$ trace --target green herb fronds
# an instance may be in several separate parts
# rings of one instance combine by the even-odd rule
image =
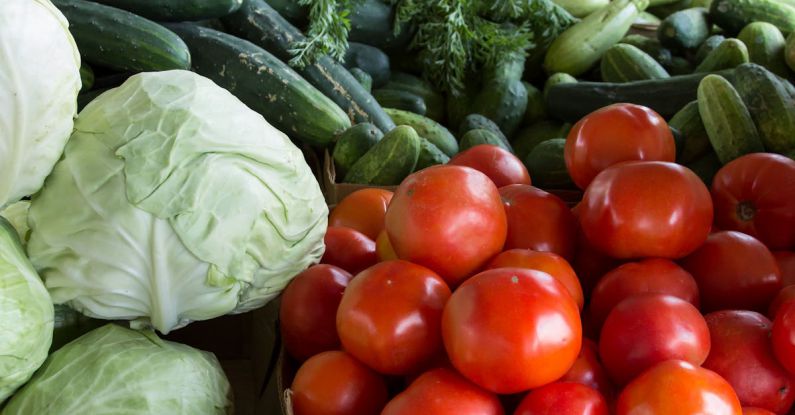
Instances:
[[[289,62],[291,66],[302,68],[312,63],[322,56],[327,55],[341,62],[348,48],[348,35],[350,28],[349,16],[354,4],[363,0],[297,0],[299,5],[309,6],[309,19],[310,23],[306,33],[306,39],[295,43],[291,52],[294,56]]]

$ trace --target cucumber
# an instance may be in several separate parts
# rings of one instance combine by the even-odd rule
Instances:
[[[472,129],[465,133],[461,139],[460,144],[460,151],[464,151],[477,145],[488,144],[498,146],[508,151],[513,152],[512,148],[495,134],[491,131],[483,129]]]
[[[385,108],[385,110],[397,125],[403,125],[410,126],[421,136],[425,138],[435,145],[447,155],[451,157],[459,151],[457,140],[445,127],[431,119],[421,115],[397,109]]]
[[[507,138],[501,130],[498,125],[488,118],[480,114],[469,114],[464,119],[459,126],[458,131],[460,137],[461,137],[468,132],[475,129],[482,129],[490,131],[494,134],[509,147]]]
[[[710,150],[704,155],[698,159],[686,165],[691,170],[703,181],[708,188],[711,188],[714,177],[723,165],[715,152]]]
[[[694,57],[694,63],[699,64],[705,59],[708,54],[718,47],[726,38],[722,35],[712,35],[705,40],[699,47]]]
[[[694,73],[694,66],[687,59],[677,56],[673,57],[670,65],[668,68],[670,75],[675,76],[688,75]]]
[[[325,147],[333,142],[335,135],[349,128],[351,124],[346,114],[333,102],[307,82],[291,68],[257,45],[222,32],[188,23],[177,23],[167,25],[182,38],[189,47],[193,56],[192,71],[210,79],[233,94],[249,107],[259,113],[279,130],[304,143],[319,147]]]
[[[349,69],[354,68],[358,68],[366,72],[371,76],[374,88],[379,88],[388,82],[390,75],[390,61],[386,53],[375,47],[357,42],[349,42],[349,46],[344,57],[344,66]]]
[[[160,21],[190,21],[222,17],[235,11],[241,6],[242,0],[118,0],[94,0],[97,2],[128,11],[149,19]]]
[[[524,162],[533,181],[534,186],[546,189],[556,189],[575,188],[574,184],[568,172],[564,158],[564,150],[566,139],[562,138],[554,138],[540,143],[534,147],[524,160]]]
[[[521,54],[510,54],[509,56],[497,62],[493,67],[487,68],[484,78],[486,82],[496,81],[521,80],[526,62],[526,57]]]
[[[667,17],[676,12],[697,6],[695,0],[673,0],[667,4],[653,5],[649,5],[648,11],[658,17],[663,19]]]
[[[705,154],[711,147],[710,141],[700,115],[698,103],[696,100],[689,103],[668,122],[669,126],[679,131],[682,141],[677,150],[677,162],[681,164],[686,164],[692,162]]]
[[[341,65],[328,56],[323,56],[314,63],[296,70],[300,75],[343,109],[353,123],[370,122],[386,133],[396,126],[368,91]],[[262,47],[280,59],[286,61],[292,58],[291,50],[293,43],[305,39],[302,33],[281,16],[263,0],[244,0],[240,9],[234,13],[224,17],[222,21],[232,34],[250,41]]]
[[[422,115],[426,115],[427,109],[425,101],[419,96],[411,92],[404,90],[381,89],[373,91],[373,95],[382,107],[393,108],[407,111]]]
[[[708,22],[708,10],[704,8],[692,8],[676,12],[665,18],[658,28],[657,36],[663,46],[677,50],[684,50],[696,48],[706,40],[710,33],[710,25]]]
[[[780,30],[775,26],[769,23],[763,22],[755,22],[746,26],[739,34],[738,39],[747,46],[749,55],[750,62],[762,65],[777,75],[783,77],[788,77],[790,72],[785,59],[786,40]]]
[[[371,92],[372,90],[372,82],[373,84],[372,78],[368,73],[364,71],[359,68],[351,68],[349,71],[350,73],[359,83],[366,91]]]
[[[388,186],[397,185],[414,170],[420,154],[421,140],[416,131],[409,126],[401,125],[390,131],[358,160],[354,164],[345,176],[344,183],[350,183],[368,185]]]
[[[623,38],[620,43],[632,45],[636,47],[649,55],[666,68],[670,66],[673,57],[671,51],[663,46],[658,39],[642,35],[632,34]]]
[[[80,71],[81,82],[81,86],[80,93],[88,91],[92,88],[94,83],[95,77],[94,73],[91,67],[85,62],[81,62]]]
[[[82,57],[91,64],[98,65],[121,71],[159,71],[190,68],[191,58],[188,48],[178,36],[164,27],[152,21],[120,9],[84,0],[53,0],[52,3],[62,12],[69,22],[69,30],[73,36]]]
[[[635,46],[620,43],[612,47],[604,54],[600,66],[602,79],[606,82],[626,82],[655,79],[663,79],[671,77],[667,71],[653,58]]]
[[[420,137],[421,141],[420,146],[420,151],[414,171],[417,171],[434,165],[445,164],[451,159],[436,146],[425,138]]]
[[[710,52],[700,64],[696,67],[695,72],[698,73],[714,72],[720,70],[734,68],[744,63],[748,63],[750,59],[747,47],[744,43],[737,39],[731,38],[725,40],[716,48]]]
[[[718,75],[709,75],[703,79],[698,88],[698,99],[699,111],[712,146],[721,162],[725,164],[745,154],[764,151],[761,139],[749,112],[738,93],[729,81]]]
[[[470,105],[470,112],[475,113],[482,114],[496,123],[506,136],[510,137],[520,125],[527,107],[528,100],[527,91],[521,81],[517,80],[506,80],[502,81],[493,81],[486,84]]]
[[[529,125],[547,117],[543,92],[528,82],[522,82],[527,92],[528,98],[527,107],[522,122],[525,125]]]
[[[788,36],[786,45],[785,54],[785,59],[787,64],[792,71],[795,71],[795,32],[794,32]]]
[[[541,121],[523,129],[519,132],[511,143],[515,153],[520,159],[524,160],[531,151],[540,143],[555,138],[566,138],[571,128],[571,124],[552,121]]]
[[[782,32],[787,33],[795,31],[795,7],[787,5],[777,0],[713,0],[710,9],[710,20],[725,30],[731,35],[739,33],[744,27],[753,22],[768,22],[779,28]]]
[[[556,73],[549,77],[546,81],[544,85],[543,91],[543,95],[546,101],[549,90],[553,87],[557,85],[566,84],[575,84],[579,81],[571,75],[564,73]]]
[[[426,116],[438,122],[442,122],[445,117],[445,99],[443,95],[436,91],[430,83],[416,76],[402,72],[392,72],[389,80],[383,89],[404,90],[422,97],[427,109]]]
[[[745,104],[761,137],[762,142],[766,150],[778,153],[785,153],[795,148],[795,99],[786,88],[788,81],[780,78],[762,66],[754,64],[746,64],[736,68],[734,86]]]
[[[571,14],[576,17],[581,18],[586,16],[608,5],[610,0],[554,0],[555,3],[562,7]]]
[[[375,125],[368,123],[362,123],[353,126],[338,136],[333,151],[332,156],[335,163],[337,175],[342,178],[358,160],[377,143],[383,138],[383,134]]]
[[[302,26],[306,24],[308,19],[308,8],[305,6],[300,4],[295,0],[267,0],[268,4],[278,12],[278,13],[291,22],[299,26]]]

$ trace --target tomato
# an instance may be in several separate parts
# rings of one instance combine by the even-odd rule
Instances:
[[[702,366],[719,374],[731,384],[743,405],[759,407],[779,413],[787,413],[795,400],[795,385],[785,370],[775,359],[770,339],[771,323],[766,317],[758,313],[749,311],[726,310],[711,313],[705,316],[710,332],[712,346],[709,356]]]
[[[386,230],[382,230],[379,234],[376,240],[376,250],[378,257],[380,261],[394,260],[398,258],[393,249]]]
[[[529,393],[522,401],[514,415],[609,415],[608,406],[604,397],[597,391],[580,383],[568,382],[556,382],[544,386]]]
[[[475,169],[483,173],[491,179],[498,188],[509,185],[516,184],[531,185],[531,180],[528,171],[524,164],[520,159],[510,152],[496,145],[481,144],[461,152],[452,157],[448,163],[450,165],[467,166]]]
[[[709,193],[702,181],[690,170],[677,164],[664,162],[625,162],[606,169],[596,177],[585,192],[580,210],[580,222],[584,233],[594,247],[615,258],[638,258],[642,257],[679,258],[691,253],[702,244],[710,232],[712,220],[712,204]]]
[[[658,364],[643,373],[628,385],[619,396],[616,411],[616,415],[633,415],[637,414],[660,415],[742,415],[742,409],[737,396],[727,381],[712,371],[695,366],[687,362],[676,360],[670,360]]]
[[[562,256],[568,260],[572,260],[575,252],[578,228],[578,223],[576,217],[561,199],[552,194],[528,185],[510,185],[499,189],[505,209],[508,221],[508,228],[505,249],[524,248],[546,252],[552,252]]]
[[[324,242],[326,247],[321,263],[329,264],[337,266],[355,275],[361,271],[378,262],[378,257],[376,253],[376,246],[374,241],[363,234],[351,228],[339,227],[329,227],[324,238]]]
[[[592,294],[591,301],[589,305],[592,321],[597,327],[601,327],[611,310],[622,301],[632,296],[645,293],[667,294],[680,298],[698,307],[699,303],[698,287],[692,276],[678,265],[666,259],[647,259],[636,262],[626,263],[607,273],[598,283]]]
[[[444,310],[442,325],[444,344],[453,366],[468,379],[490,391],[503,394],[520,392],[555,381],[566,373],[576,359],[581,346],[581,325],[576,304],[563,285],[547,273],[534,270],[515,268],[500,268],[483,272],[463,283],[453,294]]]
[[[764,311],[781,288],[781,276],[774,257],[765,245],[752,237],[735,231],[721,231],[710,235],[706,242],[695,252],[683,260],[682,265],[695,279],[699,287],[702,310],[709,311],[730,309]]]
[[[432,359],[442,346],[440,327],[443,308],[452,293],[442,279],[430,269],[404,261],[396,260],[382,262],[360,273],[348,285],[337,312],[336,325],[344,349],[372,368],[384,374],[403,375],[419,370]]]
[[[782,288],[771,303],[769,307],[767,315],[770,319],[774,319],[780,309],[786,304],[790,302],[795,302],[795,286],[792,285]]]
[[[564,158],[569,173],[575,184],[582,189],[586,189],[590,183],[601,171],[619,162],[638,160],[675,162],[676,150],[673,136],[664,119],[650,108],[632,104],[615,104],[600,109],[588,115],[575,124],[568,134],[564,151]]]
[[[375,188],[367,188],[355,191],[341,200],[332,211],[329,218],[329,226],[336,226],[352,228],[362,233],[372,240],[376,239],[381,231],[384,227],[384,219],[387,207],[393,195],[391,191]]]
[[[389,238],[398,257],[427,267],[438,273],[452,286],[457,286],[502,250],[507,232],[507,221],[498,190],[488,177],[471,168],[459,166],[435,166],[412,174],[403,181],[396,191],[386,215],[386,228]]]
[[[775,251],[773,254],[779,267],[781,273],[783,286],[795,285],[795,252],[789,251]]]
[[[283,291],[280,306],[280,331],[285,348],[290,355],[299,360],[304,360],[318,353],[339,348],[340,341],[337,333],[335,316],[345,289],[352,277],[350,273],[334,266],[322,264],[311,267],[296,276]]]
[[[572,268],[566,260],[560,256],[553,253],[545,252],[538,252],[528,249],[512,249],[501,253],[489,262],[486,269],[507,268],[526,268],[546,272],[563,284],[580,309],[582,309],[584,302],[583,292],[576,274]]]
[[[583,384],[597,390],[601,395],[607,399],[612,399],[615,393],[614,387],[598,357],[598,345],[590,339],[584,338],[582,344],[582,348],[575,362],[569,370],[559,381],[564,382],[575,382]]]
[[[730,162],[721,168],[714,177],[712,185],[712,194],[715,210],[715,223],[721,229],[738,231],[754,236],[773,250],[777,249],[782,250],[795,248],[795,181],[795,161],[779,154],[767,153],[755,153],[745,155]]]
[[[641,294],[625,300],[615,306],[608,316],[601,331],[599,346],[600,356],[605,367],[612,378],[618,385],[626,384],[642,372],[660,362],[672,359],[677,359],[699,365],[706,359],[710,349],[710,340],[708,327],[699,311],[691,304],[677,297],[659,294]]]
[[[783,306],[776,315],[773,325],[771,338],[774,352],[777,359],[790,374],[795,375],[795,303],[788,303]]]
[[[327,351],[314,356],[305,362],[298,370],[291,387],[293,411],[295,415],[377,415],[387,402],[388,396],[386,385],[382,377],[346,353],[339,351]]]
[[[454,371],[449,369],[442,368],[429,371],[419,377],[404,391],[392,399],[380,415],[412,415],[423,414],[446,415],[502,415],[504,412],[500,402],[495,395],[473,384]]]
[[[752,407],[743,407],[742,410],[742,414],[745,415],[776,415],[775,413],[764,409]]]

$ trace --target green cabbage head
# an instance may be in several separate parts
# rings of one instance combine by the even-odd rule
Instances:
[[[180,344],[162,340],[152,331],[136,331],[113,324],[106,324],[71,342],[52,354],[31,380],[10,399],[2,415],[30,414],[89,415],[223,415],[232,413],[231,387],[214,354]]]
[[[328,210],[317,182],[298,148],[283,134],[225,90],[205,78],[191,72],[178,70],[134,75],[121,86],[99,96],[80,113],[63,156],[31,204],[28,219],[31,230],[27,250],[57,305],[64,303],[93,318],[134,320],[135,327],[152,326],[164,334],[194,321],[256,309],[275,297],[294,275],[321,258]]]

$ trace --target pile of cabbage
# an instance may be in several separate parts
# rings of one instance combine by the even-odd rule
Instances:
[[[214,82],[188,71],[144,73],[130,77],[124,84],[97,97],[76,117],[76,99],[80,86],[80,58],[64,17],[48,0],[4,0],[0,2],[0,100],[0,209],[5,219],[0,218],[0,406],[3,414],[83,413],[100,414],[226,414],[232,411],[230,386],[214,355],[157,337],[196,321],[257,309],[275,297],[297,273],[321,258],[328,211],[319,186],[299,151],[286,136]],[[55,309],[116,322],[103,324],[51,353],[54,323],[60,321]]]

